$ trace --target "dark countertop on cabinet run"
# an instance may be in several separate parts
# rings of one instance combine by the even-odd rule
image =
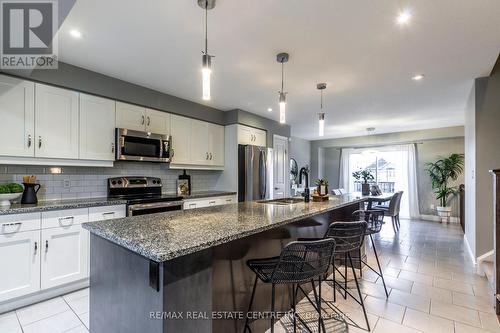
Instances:
[[[367,199],[352,195],[333,196],[327,201],[321,202],[299,203],[288,205],[264,204],[253,201],[198,209],[129,217],[104,221],[86,223],[82,226],[93,234],[110,241],[154,261],[162,262],[209,248],[306,218],[363,201]]]
[[[106,206],[126,204],[126,200],[116,199],[109,199],[104,197],[102,198],[85,198],[79,199],[57,200],[41,201],[37,204],[11,204],[11,206],[0,207],[0,215],[31,213],[55,210],[86,208],[91,207]]]

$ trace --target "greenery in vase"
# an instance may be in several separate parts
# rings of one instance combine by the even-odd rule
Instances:
[[[318,186],[328,186],[328,180],[324,179],[318,179],[315,181],[315,185]]]
[[[19,193],[23,192],[23,186],[19,184],[15,183],[9,183],[11,184],[6,184],[0,185],[0,194]]]
[[[457,180],[459,176],[463,173],[464,165],[464,155],[455,153],[445,158],[441,158],[435,162],[426,164],[428,173],[431,179],[433,189],[436,196],[436,200],[439,200],[441,207],[446,207],[449,196],[454,195],[458,192],[458,187],[454,186],[449,186],[449,180]]]
[[[366,170],[360,170],[353,172],[352,176],[357,180],[363,179],[363,180],[366,185],[369,181],[373,181],[374,180],[374,176],[372,175],[370,171],[365,169]]]

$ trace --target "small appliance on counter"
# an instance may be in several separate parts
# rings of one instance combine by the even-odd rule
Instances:
[[[186,170],[183,170],[183,174],[178,176],[177,185],[177,194],[180,195],[190,195],[191,193],[191,176],[186,174]]]
[[[37,194],[41,186],[40,184],[36,183],[36,176],[30,175],[32,176],[23,176],[23,181],[24,189],[21,200],[21,204],[36,204],[38,203]]]

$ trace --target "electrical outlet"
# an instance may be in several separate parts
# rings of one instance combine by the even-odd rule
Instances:
[[[430,207],[431,210],[434,210],[435,209],[435,205],[433,204],[431,204]]]
[[[64,179],[63,182],[63,187],[65,188],[69,188],[70,186],[70,180],[68,179]]]

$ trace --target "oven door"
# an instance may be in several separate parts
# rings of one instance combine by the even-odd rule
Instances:
[[[116,160],[144,161],[157,162],[169,162],[170,151],[170,138],[166,135],[157,134],[146,132],[117,128],[116,131],[116,143],[117,147],[116,154]]]
[[[157,202],[151,203],[137,204],[129,205],[127,211],[127,216],[133,216],[151,214],[172,211],[177,211],[182,210],[183,206],[183,201],[170,201],[166,202]]]

